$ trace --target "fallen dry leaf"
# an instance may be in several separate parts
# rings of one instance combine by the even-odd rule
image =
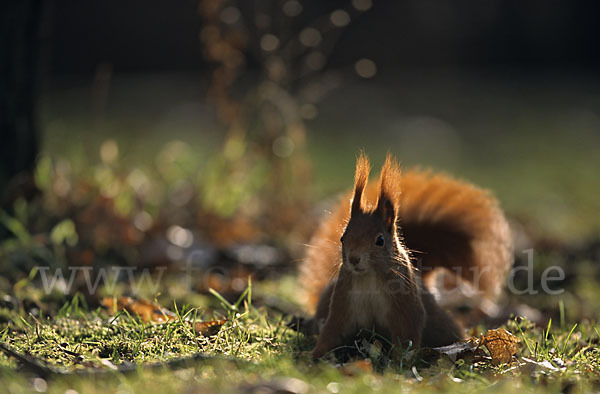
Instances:
[[[142,321],[147,322],[163,323],[168,321],[177,319],[177,316],[172,312],[156,304],[144,299],[136,299],[129,297],[120,297],[116,298],[110,297],[106,297],[102,299],[101,304],[110,310],[122,311],[125,310],[133,315],[138,315]]]
[[[473,354],[478,349],[479,345],[478,340],[474,338],[469,339],[464,341],[457,342],[453,344],[441,347],[438,347],[431,349],[437,353],[446,355],[450,360],[454,362],[458,359],[467,354]]]
[[[492,359],[492,363],[495,364],[507,363],[511,361],[513,355],[516,354],[519,348],[520,339],[504,329],[493,329],[487,331],[485,335],[482,339],[480,345],[485,346],[488,350]]]
[[[473,337],[447,346],[432,348],[422,348],[419,353],[421,358],[426,361],[431,362],[443,355],[447,356],[453,363],[458,359],[473,358],[473,360],[490,359],[493,364],[507,363],[511,361],[513,355],[516,354],[519,348],[520,339],[504,329],[491,329],[483,336],[479,337]],[[484,345],[487,349],[491,357],[487,357],[483,347]]]
[[[219,331],[223,324],[227,323],[227,320],[213,320],[215,321],[195,322],[194,327],[195,332],[202,335],[206,337],[216,335]]]
[[[145,322],[162,323],[178,319],[177,315],[165,308],[157,304],[144,299],[136,299],[129,297],[120,297],[116,298],[110,297],[106,297],[100,302],[103,306],[111,311],[121,311],[125,310],[133,315],[137,315]],[[204,336],[212,336],[219,332],[220,328],[227,320],[220,320],[191,322],[185,318],[186,322],[192,323],[195,332]]]
[[[343,375],[350,376],[355,376],[361,373],[369,373],[373,371],[373,366],[370,359],[358,359],[360,360],[355,360],[349,363],[342,364],[339,368],[339,370]]]

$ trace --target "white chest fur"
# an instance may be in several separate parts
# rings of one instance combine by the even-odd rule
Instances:
[[[355,329],[373,329],[376,325],[385,326],[385,319],[390,307],[388,298],[384,292],[382,283],[373,275],[367,275],[361,276],[357,276],[353,278],[352,287],[349,293],[350,297],[351,317],[351,325]]]

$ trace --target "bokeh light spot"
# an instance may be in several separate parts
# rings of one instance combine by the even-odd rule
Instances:
[[[363,78],[371,78],[375,76],[377,72],[377,68],[375,63],[369,59],[364,58],[359,60],[355,64],[355,70],[358,75]]]
[[[269,52],[269,51],[273,51],[278,48],[279,44],[279,40],[275,35],[271,34],[266,34],[261,37],[260,44],[262,50]]]
[[[166,234],[169,241],[173,244],[179,247],[183,248],[187,248],[191,246],[194,238],[192,232],[189,230],[177,225],[173,225],[168,228]]]
[[[330,16],[330,20],[333,25],[337,27],[342,27],[348,25],[350,22],[350,16],[346,11],[342,10],[336,10],[332,12]]]
[[[308,47],[313,47],[318,46],[322,39],[321,33],[317,29],[309,27],[302,30],[299,37],[300,42],[304,45]]]
[[[281,158],[286,158],[291,156],[295,148],[295,145],[292,139],[286,136],[280,136],[273,141],[272,147],[273,153],[277,156]]]
[[[109,164],[115,162],[118,157],[119,151],[117,141],[110,139],[105,141],[101,144],[100,151],[100,158],[104,163]]]
[[[369,10],[372,6],[372,0],[352,0],[352,6],[356,9],[360,11],[365,11]]]
[[[144,211],[141,211],[136,214],[134,218],[134,226],[139,230],[144,232],[148,230],[149,230],[153,223],[153,222],[152,218],[150,214]]]
[[[284,14],[290,17],[294,17],[299,15],[302,12],[303,8],[300,2],[296,0],[289,0],[284,3],[282,7],[282,10]]]
[[[222,21],[227,24],[233,24],[237,23],[240,19],[241,15],[239,9],[233,6],[228,6],[223,9],[220,14],[221,21]]]
[[[48,388],[48,384],[47,384],[46,380],[45,380],[41,378],[34,378],[32,382],[32,384],[34,391],[39,392],[46,392]]]

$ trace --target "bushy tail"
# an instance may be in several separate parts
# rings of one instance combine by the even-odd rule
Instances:
[[[399,205],[399,231],[404,244],[411,252],[415,265],[422,271],[426,283],[436,269],[444,267],[467,281],[489,299],[499,294],[512,262],[512,240],[507,222],[496,200],[486,191],[464,182],[458,181],[446,176],[423,171],[410,171],[402,174],[399,186],[401,190],[401,201]],[[341,262],[340,237],[350,216],[350,196],[346,196],[324,220],[308,245],[306,259],[300,267],[300,280],[307,293],[306,303],[310,310],[314,308],[322,291],[337,273]],[[364,193],[367,204],[377,202],[377,185],[369,184]]]
[[[402,195],[400,206],[400,227],[404,244],[412,253],[415,263],[421,270],[425,279],[437,268],[444,268],[469,281],[473,288],[491,299],[499,294],[512,263],[512,240],[508,224],[496,200],[486,191],[469,184],[441,175],[418,171],[403,173],[401,184]]]

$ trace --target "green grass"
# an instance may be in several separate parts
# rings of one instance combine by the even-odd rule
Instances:
[[[511,363],[493,366],[487,358],[477,359],[469,356],[453,361],[445,356],[424,363],[417,354],[406,354],[401,358],[387,358],[376,352],[371,352],[370,363],[378,368],[364,368],[363,364],[326,361],[315,362],[309,357],[315,338],[305,336],[286,326],[289,317],[259,301],[280,285],[269,282],[253,286],[252,294],[246,293],[235,302],[226,301],[218,293],[204,298],[200,307],[175,303],[170,309],[177,314],[177,318],[164,324],[146,323],[127,313],[114,313],[101,308],[91,310],[80,297],[74,297],[52,316],[34,315],[20,309],[14,310],[3,309],[0,340],[21,354],[27,354],[69,374],[44,377],[44,383],[29,373],[17,372],[18,362],[4,354],[0,354],[0,378],[11,392],[26,392],[45,384],[49,392],[64,392],[68,389],[84,392],[109,391],[158,392],[186,390],[217,392],[235,392],[245,387],[260,385],[287,385],[311,392],[363,392],[367,390],[397,390],[401,387],[413,391],[467,392],[485,390],[496,392],[506,392],[522,389],[529,391],[560,391],[567,388],[582,391],[599,388],[600,360],[600,326],[586,320],[577,324],[566,321],[549,323],[545,329],[523,319],[511,319],[503,326],[521,339],[520,350]],[[207,337],[195,332],[189,320],[228,319],[216,335]],[[157,367],[156,363],[170,363],[181,359],[187,359],[167,367]],[[128,372],[113,372],[113,368],[128,368]],[[188,359],[202,353],[207,359]],[[80,375],[83,371],[95,371],[92,375]],[[288,286],[294,284],[294,280],[283,280]]]

